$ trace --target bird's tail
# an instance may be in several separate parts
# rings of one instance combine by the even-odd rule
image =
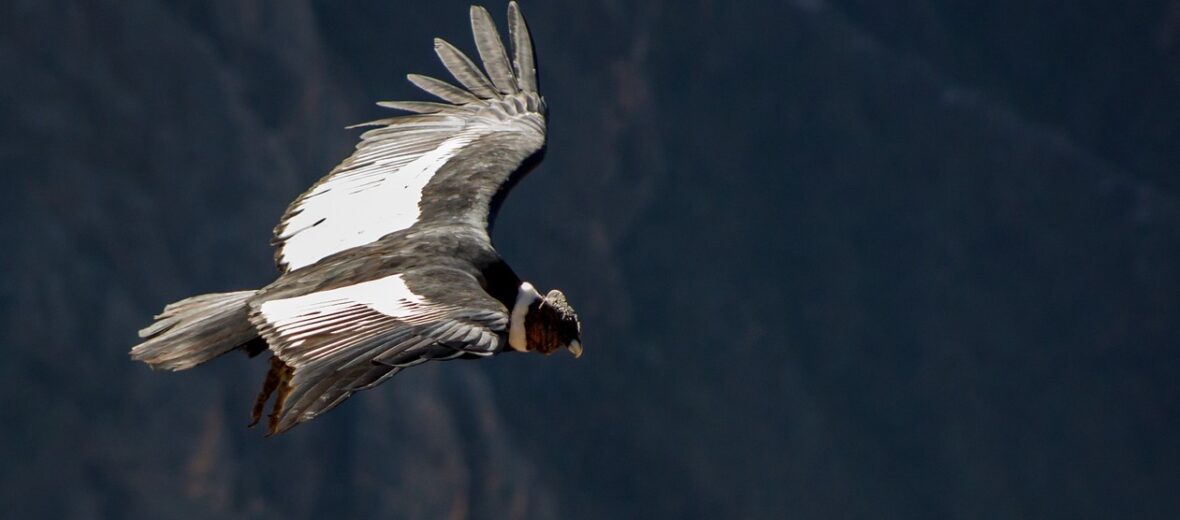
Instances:
[[[226,293],[208,294],[191,297],[168,305],[161,314],[156,316],[153,324],[139,331],[139,336],[145,340],[131,349],[130,355],[133,359],[145,362],[154,368],[173,370],[184,370],[199,365],[227,352],[256,340],[258,336],[248,317],[248,300],[257,291],[242,291]]]

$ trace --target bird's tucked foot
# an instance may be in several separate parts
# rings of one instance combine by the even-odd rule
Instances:
[[[274,404],[268,418],[268,436],[277,433],[279,425],[284,409],[285,403],[292,390],[290,382],[293,375],[293,368],[283,362],[276,355],[272,359],[272,371],[276,371],[278,379],[277,386],[277,392]]]
[[[267,402],[272,394],[281,386],[277,400],[270,416],[269,429],[273,434],[277,422],[276,418],[281,412],[283,402],[290,391],[289,385],[292,369],[276,356],[271,357],[271,366],[264,379],[262,388],[258,394],[252,409],[250,427],[257,425]]]

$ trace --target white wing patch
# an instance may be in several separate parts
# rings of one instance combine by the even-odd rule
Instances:
[[[433,304],[409,290],[400,274],[330,290],[290,298],[267,301],[259,307],[259,312],[282,342],[283,350],[298,349],[309,337],[321,334],[355,333],[374,330],[395,320],[411,325],[427,323],[445,314],[451,307]],[[321,358],[330,355],[339,349],[329,347],[317,350],[312,357]],[[342,342],[336,346],[346,347],[349,342]]]
[[[373,242],[388,234],[411,227],[420,217],[420,204],[424,188],[438,171],[465,146],[482,134],[462,131],[446,139],[433,149],[420,154],[411,146],[390,150],[374,149],[374,162],[354,171],[332,177],[312,189],[295,208],[298,212],[285,221],[278,239],[283,241],[280,259],[290,270],[296,270],[338,252]]]

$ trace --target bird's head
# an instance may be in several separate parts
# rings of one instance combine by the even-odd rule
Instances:
[[[525,282],[521,287],[517,307],[514,311],[510,341],[514,349],[524,351],[533,351],[548,355],[564,347],[576,357],[582,355],[581,332],[581,324],[576,312],[569,304],[564,294],[555,288],[542,298],[529,283]]]

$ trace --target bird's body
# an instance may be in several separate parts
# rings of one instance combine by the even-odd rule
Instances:
[[[539,162],[545,150],[546,106],[538,91],[531,39],[515,1],[509,5],[509,36],[515,50],[511,62],[485,9],[472,7],[472,29],[487,75],[447,42],[436,40],[436,52],[462,87],[414,74],[409,80],[447,103],[404,102],[380,104],[415,114],[371,122],[355,153],[293,202],[275,230],[276,261],[282,274],[272,283],[258,290],[196,296],[167,306],[152,325],[139,332],[145,341],[132,349],[132,356],[154,367],[178,370],[190,368],[231,350],[242,349],[253,356],[269,350],[273,360],[253,412],[256,421],[272,393],[277,395],[269,424],[270,433],[281,432],[331,409],[356,391],[374,387],[402,369],[425,361],[485,357],[512,350],[548,353],[564,347],[580,355],[580,322],[559,290],[543,296],[515,274],[493,247],[489,232],[499,205],[512,186]]]

